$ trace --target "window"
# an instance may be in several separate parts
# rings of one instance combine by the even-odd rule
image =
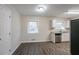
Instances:
[[[38,31],[37,22],[28,22],[28,27],[27,32],[30,33],[38,33]]]

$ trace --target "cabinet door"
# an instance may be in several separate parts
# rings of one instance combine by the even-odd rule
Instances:
[[[70,32],[66,32],[68,33],[62,33],[62,41],[70,41]]]

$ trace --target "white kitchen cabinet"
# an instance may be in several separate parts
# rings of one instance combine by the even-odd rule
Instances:
[[[66,33],[61,33],[61,42],[65,42],[70,41],[70,33],[68,32],[64,32]],[[50,42],[51,40],[54,44],[56,39],[55,37],[55,34],[56,33],[52,32],[50,38],[51,36]]]
[[[51,40],[54,44],[55,42],[55,33],[53,32],[51,32],[50,37],[50,42]]]
[[[70,33],[68,32],[64,33],[62,33],[62,42],[66,41],[70,41]]]

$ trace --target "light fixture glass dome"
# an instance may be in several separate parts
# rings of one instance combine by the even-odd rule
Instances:
[[[45,5],[38,5],[36,9],[36,11],[43,12],[47,9]]]

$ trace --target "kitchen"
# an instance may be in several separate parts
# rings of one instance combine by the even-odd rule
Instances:
[[[52,32],[51,36],[51,40],[53,43],[60,42],[58,43],[63,42],[70,42],[70,20],[68,20],[60,18],[56,18],[51,21],[52,22],[51,25],[51,34]]]

